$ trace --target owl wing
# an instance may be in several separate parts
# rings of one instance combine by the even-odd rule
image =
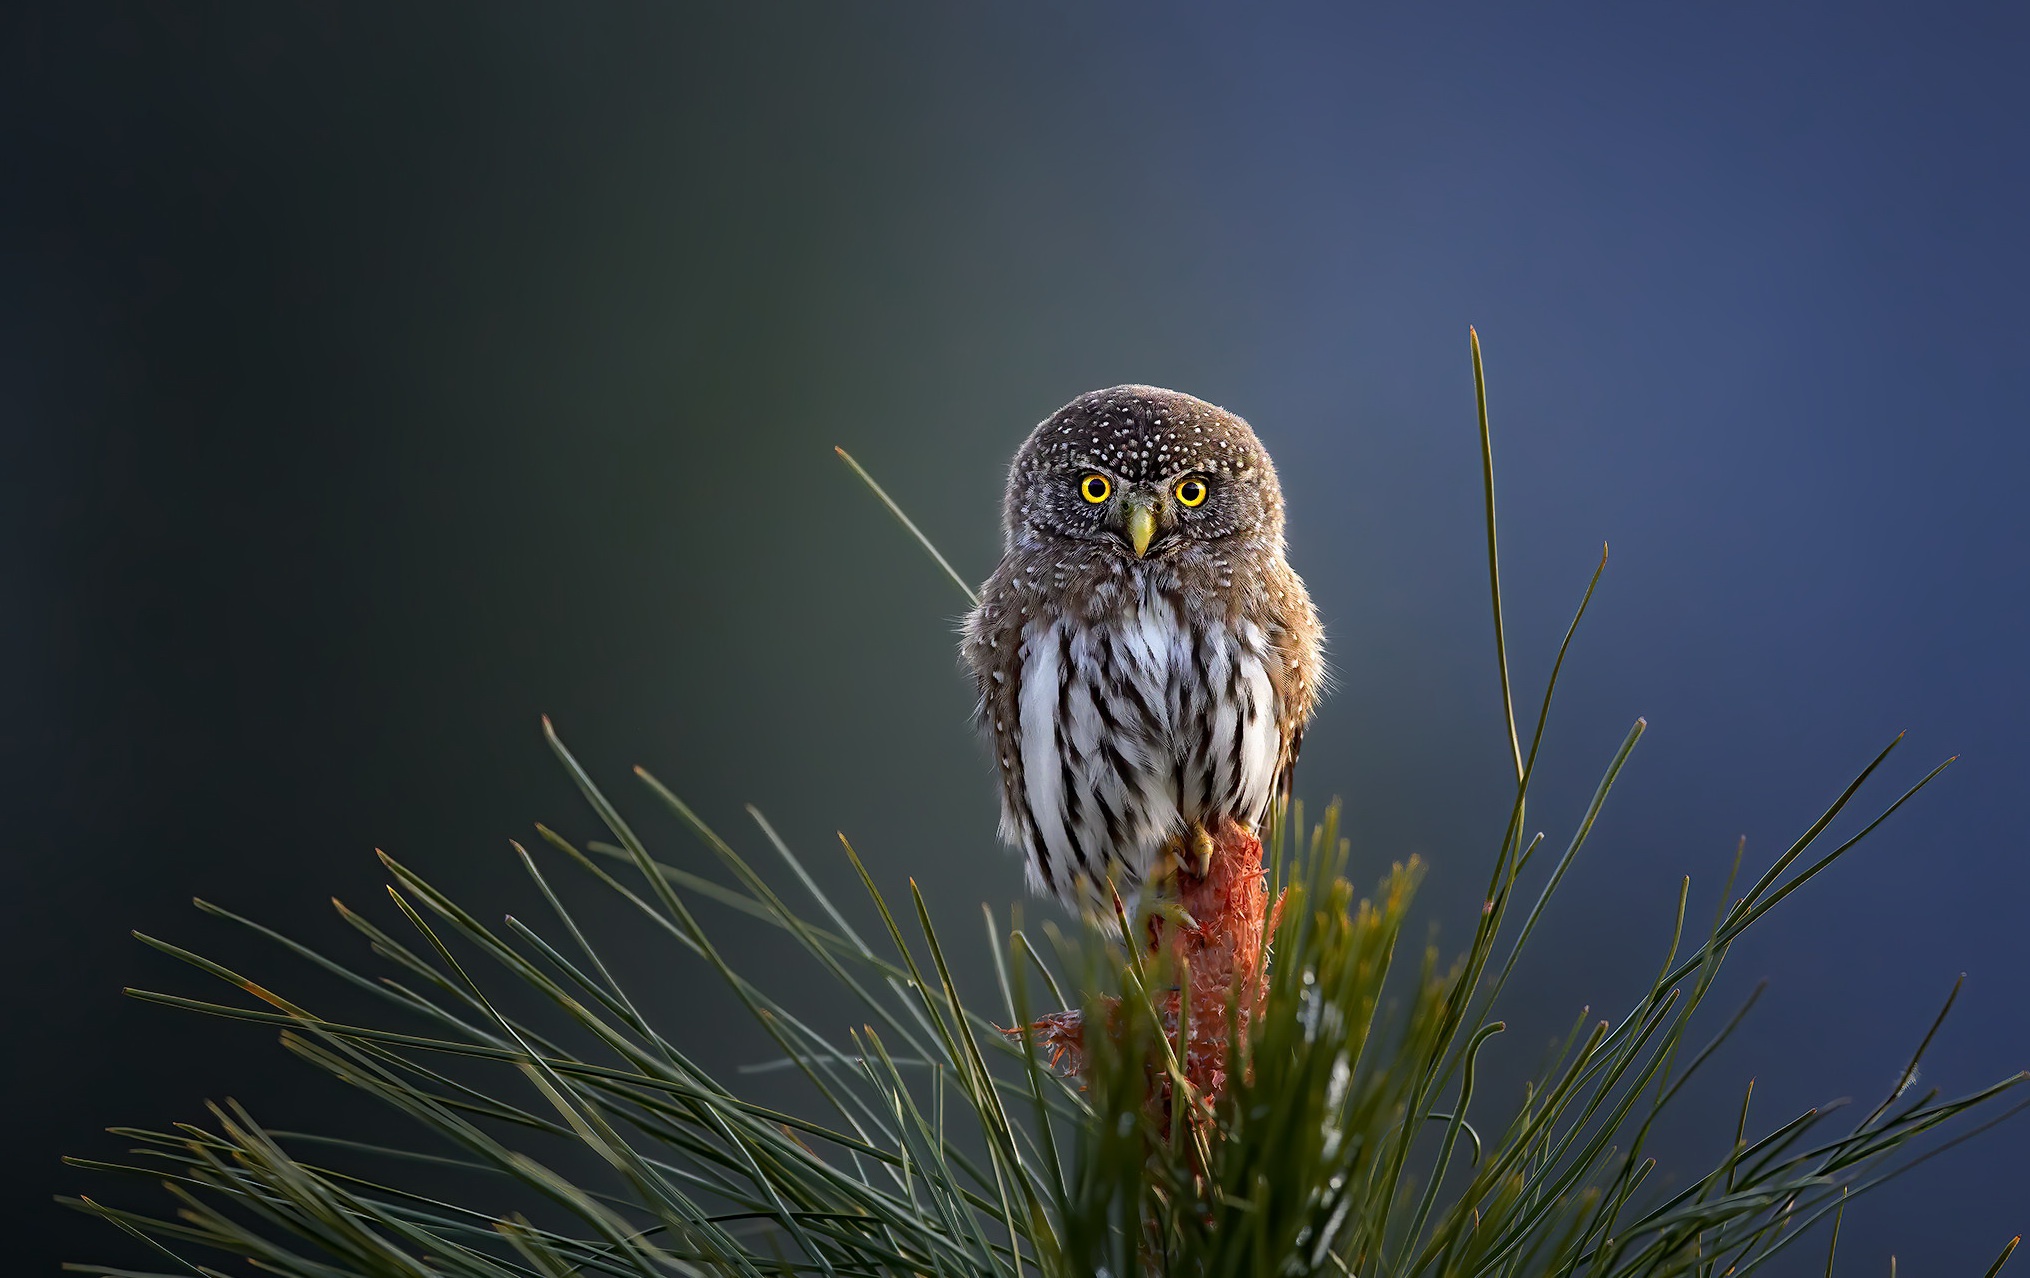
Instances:
[[[961,654],[974,678],[979,695],[976,711],[978,727],[992,748],[1001,783],[1001,838],[1024,851],[1033,887],[1052,894],[1059,891],[1047,859],[1042,854],[1024,794],[1025,781],[1019,735],[1022,674],[1021,602],[1016,596],[1010,565],[1005,561],[981,589],[981,603],[966,617],[962,630]]]
[[[1322,629],[1314,607],[1300,579],[1285,565],[1279,565],[1267,628],[1277,667],[1272,681],[1277,699],[1277,714],[1281,745],[1271,793],[1276,804],[1287,804],[1292,795],[1295,768],[1308,722],[1323,688],[1325,674],[1322,653]]]

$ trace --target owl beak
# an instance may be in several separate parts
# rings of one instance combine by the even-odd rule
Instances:
[[[1129,538],[1137,558],[1143,557],[1156,532],[1156,519],[1154,510],[1146,502],[1132,501],[1128,508],[1126,526]]]

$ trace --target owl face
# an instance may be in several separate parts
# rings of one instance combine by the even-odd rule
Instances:
[[[1247,422],[1191,395],[1130,384],[1082,395],[1038,426],[1021,449],[1010,472],[1004,521],[1010,550],[1027,536],[1091,543],[1130,559],[1156,558],[1241,536],[1266,536],[1280,544],[1283,518],[1281,495],[1273,467]]]

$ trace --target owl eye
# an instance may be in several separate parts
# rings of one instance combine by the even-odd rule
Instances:
[[[1178,483],[1174,491],[1177,501],[1185,507],[1197,507],[1205,501],[1208,494],[1207,485],[1201,480],[1194,478],[1186,478]]]
[[[1104,475],[1093,473],[1085,476],[1079,485],[1079,491],[1086,501],[1095,504],[1103,503],[1109,498],[1111,491],[1111,483]]]

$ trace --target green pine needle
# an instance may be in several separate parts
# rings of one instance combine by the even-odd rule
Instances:
[[[165,1276],[243,1271],[245,1261],[286,1278],[562,1278],[566,1275],[663,1275],[1230,1276],[1741,1278],[1829,1219],[1828,1272],[1846,1204],[1945,1146],[1917,1143],[1952,1126],[1961,1140],[2015,1113],[2020,1074],[1956,1099],[1900,1099],[1939,1026],[1926,1033],[1893,1094],[1851,1127],[1834,1126],[1835,1105],[1758,1126],[1743,1098],[1735,1143],[1711,1170],[1664,1179],[1644,1149],[1656,1122],[1748,1009],[1701,1044],[1690,1035],[1734,940],[1900,808],[1937,768],[1829,852],[1818,841],[1894,749],[1893,742],[1737,900],[1729,877],[1710,929],[1686,938],[1687,879],[1671,919],[1659,919],[1657,980],[1619,1016],[1581,1024],[1516,1103],[1475,1090],[1481,1058],[1501,1051],[1492,1012],[1643,734],[1639,719],[1610,761],[1585,814],[1519,920],[1511,911],[1542,835],[1525,837],[1526,801],[1565,652],[1601,577],[1597,568],[1559,652],[1525,753],[1514,710],[1504,638],[1484,376],[1477,333],[1471,337],[1497,650],[1517,790],[1468,950],[1447,966],[1430,950],[1397,962],[1420,866],[1398,865],[1363,899],[1348,880],[1336,806],[1307,829],[1301,809],[1276,813],[1265,838],[1271,890],[1285,893],[1261,1007],[1230,1050],[1231,1078],[1205,1124],[1170,1122],[1150,1104],[1152,1079],[1183,1092],[1182,1027],[1165,1026],[1154,996],[1176,984],[1157,962],[1096,936],[1058,943],[1054,967],[1015,918],[1004,937],[988,915],[999,1010],[969,1004],[921,894],[893,909],[850,844],[843,847],[880,925],[869,941],[759,812],[749,814],[788,876],[782,888],[665,785],[640,771],[648,796],[690,827],[731,882],[658,859],[552,730],[544,734],[611,838],[579,848],[543,826],[537,854],[513,845],[536,911],[491,927],[391,857],[390,912],[382,923],[339,904],[374,962],[335,959],[219,907],[198,903],[372,1000],[328,1013],[167,941],[140,939],[228,987],[218,999],[133,990],[158,1005],[274,1028],[301,1060],[378,1099],[412,1125],[413,1145],[265,1129],[236,1104],[213,1106],[208,1124],[114,1129],[134,1146],[123,1159],[70,1159],[119,1194],[63,1199],[146,1244]],[[558,876],[579,878],[649,924],[675,969],[719,979],[808,1087],[809,1106],[794,1112],[754,1102],[691,1056],[702,1027],[654,1020],[600,952],[607,928],[567,906]],[[835,1001],[815,1024],[738,971],[698,904],[734,929],[764,926],[806,958]],[[1041,1010],[1067,1010],[1067,989],[1090,1025],[1082,1083],[1062,1076],[1025,1028]],[[970,598],[963,578],[843,449],[845,460]],[[73,1271],[111,1276],[143,1273],[80,1263]]]

